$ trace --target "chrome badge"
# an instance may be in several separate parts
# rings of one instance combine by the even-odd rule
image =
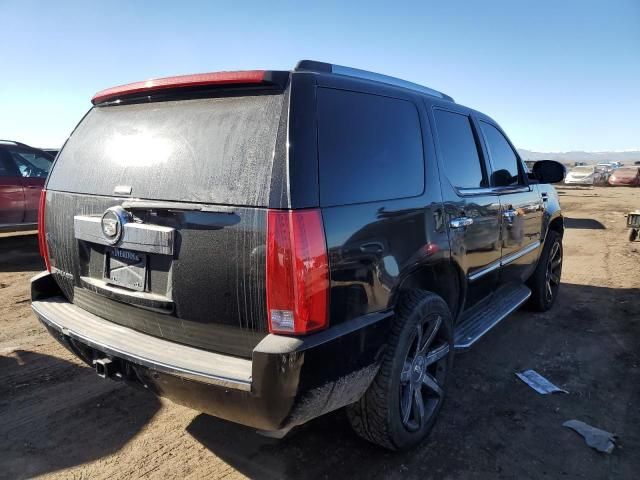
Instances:
[[[110,244],[115,244],[121,239],[125,224],[130,220],[130,214],[123,208],[119,206],[115,206],[106,210],[101,219],[101,226],[103,235]]]

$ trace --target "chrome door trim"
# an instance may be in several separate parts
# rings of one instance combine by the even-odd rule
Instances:
[[[173,255],[174,249],[175,228],[132,222],[128,222],[123,225],[122,237],[116,245],[118,248],[129,249],[142,252],[154,253],[166,255]],[[108,246],[112,245],[107,238],[105,238],[102,231],[101,216],[88,216],[78,215],[74,217],[74,231],[76,239]]]
[[[526,255],[534,251],[540,247],[541,243],[536,241],[517,251],[509,255],[497,260],[478,270],[468,275],[468,280],[471,282],[475,281],[487,274],[503,266],[505,266]]]
[[[492,195],[499,195],[515,193],[520,193],[531,192],[532,188],[528,185],[516,185],[518,186],[498,187],[476,188],[455,188],[458,195],[463,196]]]
[[[525,255],[534,251],[539,248],[541,244],[539,241],[536,241],[513,253],[502,258],[501,265],[504,266],[509,264]]]
[[[471,274],[468,275],[468,280],[471,282],[475,281],[487,274],[493,272],[501,266],[501,259],[497,259],[481,269],[475,271]]]

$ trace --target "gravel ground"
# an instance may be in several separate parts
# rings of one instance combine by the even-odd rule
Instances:
[[[27,280],[43,267],[37,252],[37,238],[32,235],[3,235],[0,239],[0,478],[27,478],[41,475],[50,478],[323,478],[348,477],[353,479],[390,478],[637,478],[640,468],[640,242],[628,243],[624,212],[640,206],[640,189],[606,188],[559,189],[566,220],[564,279],[557,304],[548,314],[516,313],[493,330],[469,352],[458,356],[446,403],[431,437],[412,452],[393,454],[361,441],[351,432],[341,411],[310,422],[280,441],[260,437],[249,429],[210,417],[115,382],[102,380],[53,340],[30,313]],[[575,418],[618,434],[620,444],[610,456],[588,448],[577,434],[561,426],[564,421]],[[517,379],[514,372],[532,368],[571,393],[540,396]]]

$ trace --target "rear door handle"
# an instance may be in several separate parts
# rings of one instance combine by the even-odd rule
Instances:
[[[474,223],[473,218],[465,217],[459,217],[451,220],[450,221],[450,227],[455,229],[462,228],[472,225]]]

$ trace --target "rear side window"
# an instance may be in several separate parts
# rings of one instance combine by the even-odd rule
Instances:
[[[9,152],[21,176],[27,178],[46,178],[53,162],[53,158],[45,154],[35,151],[20,149],[10,149]]]
[[[468,188],[486,188],[488,184],[484,174],[476,142],[469,117],[465,115],[442,110],[434,110],[438,139],[445,175],[453,186],[463,189]]]
[[[424,165],[422,139],[418,112],[413,102],[374,95],[324,88],[319,88],[317,92],[319,171],[320,181],[320,199],[323,206],[339,205],[417,196],[424,191]]]
[[[251,206],[268,206],[276,140],[283,101],[283,94],[256,95],[169,101],[100,107],[94,107],[77,127],[58,156],[47,186],[51,190],[112,196],[117,185],[131,187],[131,195],[136,198]]]
[[[518,166],[518,158],[502,133],[492,125],[486,122],[480,121],[481,128],[484,134],[491,159],[493,170],[491,177],[491,182],[493,186],[507,186],[518,185],[520,182],[520,178]]]

